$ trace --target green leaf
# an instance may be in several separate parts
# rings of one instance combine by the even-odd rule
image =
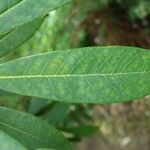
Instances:
[[[0,89],[1,89],[15,93],[26,95],[33,96],[61,101],[79,103],[108,103],[121,102],[134,99],[141,98],[150,94],[150,51],[139,48],[126,47],[116,46],[110,47],[103,47],[87,48],[77,49],[65,51],[57,51],[43,54],[39,54],[34,56],[23,58],[10,62],[5,63],[0,65]]]
[[[51,11],[71,1],[69,0],[22,0],[21,2],[17,3],[15,2],[16,5],[15,5],[6,11],[4,11],[6,6],[8,4],[3,4],[8,2],[4,1],[0,2],[2,3],[1,10],[5,12],[3,12],[0,16],[0,35],[6,33],[11,30],[26,23],[30,22],[35,19],[46,15],[47,14]]]
[[[94,126],[86,125],[82,125],[78,127],[70,127],[63,129],[63,131],[72,133],[73,135],[74,133],[74,136],[79,138],[92,135],[92,134],[96,133],[97,130],[98,132],[98,127]]]
[[[21,45],[26,41],[32,37],[34,33],[38,30],[45,18],[45,17],[42,18],[29,23],[23,25],[17,28],[5,36],[0,40],[0,57],[6,54],[12,50],[20,46]]]
[[[29,150],[22,145],[22,144],[12,137],[4,132],[0,130],[0,149],[3,150]]]
[[[30,104],[28,104],[27,112],[31,114],[34,114],[35,115],[45,107],[46,107],[53,102],[50,100],[38,98],[33,98],[30,102]]]
[[[46,122],[39,119],[31,115],[25,113],[19,112],[9,109],[1,107],[0,108],[0,129],[4,131],[15,138],[23,144],[29,149],[37,149],[42,147],[44,148],[48,148],[60,150],[71,150],[70,145],[67,141],[55,128],[51,126]]]
[[[38,19],[37,19],[31,22],[24,24],[23,25],[16,28],[12,31],[7,33],[8,34],[0,35],[0,57],[1,57],[9,52],[14,49],[20,46],[21,45],[30,38],[31,38],[34,33],[36,32],[44,20],[45,18],[45,17]],[[22,1],[20,0],[10,0],[4,1],[6,0],[0,0],[0,13],[2,13],[14,6],[20,2]]]
[[[0,14],[6,11],[7,10],[21,1],[23,0],[0,0],[0,5],[1,3],[0,8]]]
[[[51,149],[43,148],[39,148],[35,150],[53,150],[55,149]]]
[[[53,102],[50,106],[48,110],[45,114],[42,115],[43,118],[47,119],[50,123],[51,124],[55,126],[58,126],[64,123],[66,119],[69,114],[69,106],[71,106],[67,103],[63,103]]]

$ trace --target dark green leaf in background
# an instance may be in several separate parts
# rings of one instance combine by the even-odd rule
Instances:
[[[33,98],[30,102],[29,106],[28,104],[27,112],[31,114],[35,114],[34,115],[38,113],[40,111],[45,107],[47,107],[50,103],[51,105],[52,101],[45,99],[37,98]]]
[[[66,103],[61,103],[53,102],[50,106],[49,104],[48,110],[41,116],[44,118],[48,120],[50,124],[54,125],[55,126],[61,125],[61,124],[65,122],[65,120],[68,116],[69,114],[69,110],[70,104]],[[43,112],[38,112],[40,113],[36,115],[41,115],[39,114]]]
[[[98,131],[98,127],[89,125],[82,125],[78,127],[69,127],[64,129],[63,131],[69,132],[73,134],[74,134],[75,137],[80,138],[87,136],[89,136],[97,132],[95,131]]]
[[[54,149],[42,148],[38,148],[38,149],[35,150],[54,150]]]

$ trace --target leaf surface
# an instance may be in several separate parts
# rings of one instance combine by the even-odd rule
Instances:
[[[14,49],[18,47],[24,43],[26,41],[32,37],[34,33],[38,30],[45,18],[45,17],[38,19],[34,21],[23,25],[15,29],[9,33],[1,39],[0,40],[0,57],[1,57],[8,53]]]
[[[22,145],[22,144],[12,137],[4,132],[0,130],[0,149],[3,150],[9,150],[7,149],[12,150],[29,150]]]
[[[1,107],[0,108],[0,129],[12,136],[19,141],[29,149],[37,149],[42,147],[47,148],[55,149],[60,150],[71,150],[70,145],[67,141],[63,136],[62,134],[58,132],[55,128],[51,126],[46,122],[39,119],[31,115],[24,113],[12,110],[7,108]]]
[[[4,12],[13,6],[17,4],[23,0],[0,0],[0,14]]]
[[[13,3],[11,8],[7,10],[6,9],[5,7],[7,6],[7,1],[0,0],[2,1],[0,4],[2,4],[0,8],[1,12],[3,12],[0,16],[0,35],[8,32],[16,28],[17,27],[29,22],[30,22],[36,19],[37,18],[44,16],[50,12],[51,11],[71,1],[69,0],[21,0],[23,1],[18,0],[14,0],[14,3]]]
[[[150,51],[139,48],[116,46],[110,47],[103,47],[87,48],[77,49],[65,51],[59,51],[42,54],[39,54],[34,56],[22,58],[14,61],[5,63],[0,65],[0,89],[1,89],[15,93],[26,95],[33,96],[67,102],[80,103],[108,103],[121,102],[141,98],[150,94]]]

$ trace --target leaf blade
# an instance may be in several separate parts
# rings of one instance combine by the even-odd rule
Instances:
[[[51,126],[46,122],[39,119],[31,115],[24,113],[15,111],[7,108],[1,107],[0,108],[0,125],[1,129],[7,133],[15,138],[22,143],[28,148],[31,149],[36,149],[41,147],[59,149],[71,149],[69,144],[68,143],[64,138],[56,129]]]
[[[25,24],[17,28],[8,34],[0,40],[0,57],[1,57],[10,52],[21,45],[33,36],[34,34],[39,28],[43,22],[45,18],[44,16],[43,18],[41,18],[30,23]]]
[[[27,150],[27,148],[26,148],[19,142],[9,135],[4,132],[0,130],[0,141],[1,149],[4,150],[9,150],[7,149],[14,150]]]
[[[21,1],[23,0],[6,0],[8,1],[4,0],[0,0],[0,5],[1,3],[0,8],[0,14],[4,12],[10,8],[17,4]]]
[[[90,48],[83,48],[83,49],[55,52],[44,54],[36,55],[32,57],[24,58],[17,60],[13,62],[9,62],[0,66],[0,89],[7,90],[16,93],[41,97],[61,101],[79,103],[104,103],[121,102],[135,99],[140,98],[146,96],[150,94],[150,52],[139,48],[121,47],[112,46],[114,47]],[[141,66],[139,71],[139,65]]]
[[[18,3],[0,15],[0,35],[3,34],[4,34],[16,28],[17,27],[36,19],[37,18],[41,17],[47,14],[51,11],[71,1],[69,0],[57,0],[53,1],[41,0],[24,0],[19,3]],[[5,27],[4,25],[5,23]]]

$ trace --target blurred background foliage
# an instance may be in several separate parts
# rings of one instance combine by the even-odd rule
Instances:
[[[33,54],[59,50],[66,50],[70,48],[76,48],[88,46],[122,45],[135,46],[150,49],[150,0],[73,0],[72,3],[50,13],[46,20],[41,27],[32,38],[16,50],[14,51],[6,57],[1,59],[0,62],[7,61],[16,58]],[[0,91],[0,105],[27,112],[37,116],[48,121],[62,131],[67,138],[74,143],[76,149],[80,150],[97,150],[101,149],[106,150],[135,150],[150,150],[150,98],[145,98],[140,101],[128,102],[123,104],[101,105],[77,105],[54,102],[51,100],[44,100],[30,97],[22,96]]]

